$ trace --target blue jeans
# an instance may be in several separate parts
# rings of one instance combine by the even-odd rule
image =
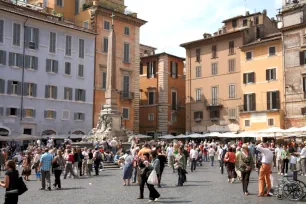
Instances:
[[[211,166],[215,166],[213,165],[214,163],[214,156],[210,156]]]

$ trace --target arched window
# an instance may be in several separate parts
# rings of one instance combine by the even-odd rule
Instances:
[[[56,132],[52,130],[45,130],[42,132],[42,136],[47,135],[56,135]]]
[[[72,134],[77,135],[84,135],[86,134],[82,131],[77,130],[77,131],[72,132]]]
[[[5,128],[0,128],[0,136],[8,136],[9,134],[9,130]]]

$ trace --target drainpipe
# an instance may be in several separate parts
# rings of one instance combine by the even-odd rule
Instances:
[[[191,104],[191,47],[189,50],[189,102],[190,108],[189,112],[190,110],[189,117],[190,117],[189,120],[190,125],[190,129],[189,133],[193,132],[192,131],[192,126],[191,128],[192,122],[191,123],[192,119],[191,115],[192,117]]]
[[[25,32],[26,24],[28,20],[28,18],[27,18],[23,25],[23,57],[22,74],[21,91],[21,103],[20,108],[21,106],[20,110],[21,109],[20,116],[20,120],[22,123],[23,115],[23,109],[24,93],[24,78],[25,72],[24,74],[25,66]]]
[[[93,101],[92,114],[93,112],[92,119],[92,127],[95,128],[94,120],[95,116],[95,95],[96,89],[95,91],[96,81],[96,73],[97,75],[96,70],[96,36],[95,34],[95,38],[94,53],[94,78],[93,82],[94,80],[93,85]],[[95,30],[97,27],[97,19],[95,19]],[[97,18],[96,15],[95,18]]]
[[[283,61],[282,59],[283,71],[283,92],[284,90],[283,97],[284,97],[283,102],[284,100],[283,104],[284,116],[288,115],[287,114],[286,103],[286,79],[285,64],[285,53],[284,38],[284,34],[282,31],[282,55]],[[287,126],[286,125],[286,123],[284,123],[284,126]],[[285,128],[286,128],[286,127],[283,127]]]

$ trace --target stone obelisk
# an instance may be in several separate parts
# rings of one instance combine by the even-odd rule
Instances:
[[[123,141],[127,141],[127,135],[122,126],[121,119],[122,121],[121,113],[118,109],[117,99],[118,93],[116,86],[117,82],[117,78],[116,55],[116,37],[114,29],[114,25],[113,20],[115,16],[112,13],[112,25],[110,33],[108,39],[108,45],[107,68],[107,75],[106,84],[105,103],[102,107],[100,114],[99,120],[96,128],[92,130],[93,136],[89,140],[101,140],[105,138],[111,139],[115,137]]]

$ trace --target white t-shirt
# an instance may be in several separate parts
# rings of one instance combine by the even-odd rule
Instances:
[[[214,156],[215,155],[215,151],[214,148],[210,148],[208,151],[208,155],[210,156]]]
[[[281,154],[282,148],[277,147],[275,150],[276,158],[276,160],[280,160],[281,156]]]
[[[84,157],[84,159],[88,159],[88,152],[87,151],[83,151],[82,154]]]
[[[194,149],[191,149],[190,152],[190,158],[193,159],[197,159],[198,157],[198,151]]]
[[[170,147],[170,145],[167,149],[167,156],[172,156],[173,151],[173,147]]]
[[[297,162],[297,157],[293,156],[291,156],[290,159],[290,164],[296,164]]]
[[[116,147],[117,145],[117,141],[116,140],[112,140],[110,143],[110,144],[112,147]]]

